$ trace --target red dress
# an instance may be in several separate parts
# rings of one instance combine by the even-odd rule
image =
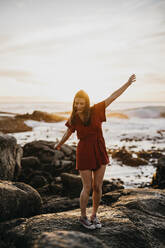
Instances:
[[[105,142],[102,131],[102,121],[106,121],[105,110],[105,101],[102,101],[92,106],[91,122],[90,122],[89,126],[85,126],[79,116],[80,115],[76,115],[76,117],[74,125],[70,125],[69,118],[65,124],[72,132],[78,131],[77,132],[77,137],[79,140],[77,147],[76,156],[76,169],[79,170],[94,170],[99,169],[101,165],[105,165],[109,163],[109,158],[106,149]]]

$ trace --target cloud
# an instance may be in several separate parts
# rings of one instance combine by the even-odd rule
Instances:
[[[36,80],[33,79],[33,74],[29,72],[25,71],[17,70],[0,70],[0,78],[2,77],[15,79],[18,82],[26,83],[31,84],[39,84],[43,85],[42,84],[40,81]]]
[[[164,78],[162,74],[161,76],[154,73],[147,73],[149,74],[145,74],[143,78],[143,81],[145,81],[145,83],[152,84],[162,84],[160,85],[164,84],[165,86],[165,75]]]
[[[165,33],[165,32],[155,32],[157,33],[146,35],[144,35],[144,38],[152,38],[163,37],[164,39]]]

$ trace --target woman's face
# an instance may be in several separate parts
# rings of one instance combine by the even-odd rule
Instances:
[[[83,113],[84,110],[86,105],[86,102],[84,98],[80,98],[76,97],[75,99],[74,106],[76,108],[76,112],[79,113]]]

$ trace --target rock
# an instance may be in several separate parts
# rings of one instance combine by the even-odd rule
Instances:
[[[18,181],[24,182],[28,184],[30,184],[29,177],[31,177],[31,175],[36,173],[38,170],[42,170],[42,166],[38,158],[33,156],[28,156],[30,157],[23,157],[21,160],[22,169],[20,174],[18,178]]]
[[[61,183],[62,181],[61,177],[59,176],[60,177],[56,177],[55,179],[57,183]]]
[[[115,158],[121,161],[122,161],[123,164],[131,166],[135,166],[144,165],[148,164],[148,161],[144,159],[139,158],[137,157],[138,158],[133,157],[131,152],[126,150],[124,146],[122,149],[118,149],[114,151],[113,150],[112,157],[113,158]]]
[[[23,157],[25,157],[34,156],[38,158],[41,163],[44,162],[51,162],[55,155],[55,150],[53,149],[54,143],[54,142],[47,141],[41,140],[37,140],[39,141],[33,141],[28,143],[24,145],[23,150]]]
[[[61,170],[64,171],[69,172],[71,168],[72,169],[73,169],[73,165],[72,161],[62,160],[61,161]]]
[[[150,151],[152,150],[146,151],[143,150],[135,153],[137,154],[139,158],[143,158],[148,160],[152,158],[159,158],[163,156],[164,155],[160,152],[158,151],[152,151],[154,150]]]
[[[49,188],[51,193],[59,195],[62,195],[63,189],[62,185],[54,182],[51,183]]]
[[[136,142],[141,141],[145,138],[144,137],[140,138],[138,138],[134,136],[135,137],[129,138],[128,137],[120,139],[120,141],[130,142],[135,141]]]
[[[66,195],[72,198],[77,197],[79,197],[82,189],[82,181],[80,176],[68,173],[62,173],[61,176],[62,181],[63,185],[63,193],[66,197]],[[124,188],[121,182],[115,181],[117,182],[113,182],[108,180],[103,180],[103,184],[102,189],[103,194],[108,192],[111,191],[119,189],[123,189]],[[92,188],[90,194],[91,196],[92,194]]]
[[[112,203],[116,202],[122,194],[122,191],[118,190],[116,191],[106,193],[102,196],[102,200],[104,204],[111,205],[112,205]]]
[[[34,156],[30,156],[28,157],[23,157],[21,160],[22,169],[25,170],[29,170],[29,168],[33,170],[36,170],[41,169],[41,164],[38,158]]]
[[[86,247],[95,248],[107,248],[107,246],[101,241],[95,237],[94,237],[90,234],[86,234],[81,232],[75,231],[56,231],[54,232],[46,232],[42,233],[38,239],[36,240],[34,245],[33,248],[46,248],[44,247],[51,248],[55,248],[53,247],[60,248],[70,247],[73,248],[82,248]]]
[[[45,171],[37,171],[33,172],[28,176],[26,181],[33,187],[37,189],[37,188],[45,185],[49,183],[49,184],[51,183],[53,179],[50,173]]]
[[[51,185],[47,184],[41,187],[36,188],[37,192],[43,197],[43,195],[48,195],[52,192],[50,190],[50,186]]]
[[[47,185],[48,183],[47,179],[42,175],[34,175],[30,181],[29,183],[32,187],[37,188]]]
[[[109,184],[104,185],[104,184],[103,182],[102,193],[104,194],[108,192],[114,191],[115,190],[124,189],[124,188],[123,184],[119,183],[120,182],[115,182],[109,181]]]
[[[23,183],[18,182],[14,182],[4,181],[0,180],[0,221],[2,221],[20,217],[28,217],[40,213],[42,202],[41,198],[37,191],[30,186]]]
[[[42,197],[43,201],[43,209],[42,213],[56,213],[70,210],[79,208],[80,206],[80,201],[79,197],[77,198],[71,199],[67,197],[61,196],[57,196],[51,195],[49,196],[44,196]],[[91,206],[92,204],[92,197],[89,197],[88,206]]]
[[[21,160],[23,152],[21,147],[18,145],[16,140],[13,136],[7,135],[0,135],[0,179],[7,180],[12,180],[15,178],[17,178],[20,173],[21,169]]]
[[[37,140],[39,141],[35,141],[27,143],[23,148],[23,156],[25,157],[29,157],[33,156],[38,158],[40,162],[40,163],[44,164],[45,163],[49,163],[56,166],[59,162],[60,160],[71,161],[69,160],[73,161],[73,156],[75,152],[67,145],[63,145],[61,148],[61,150],[55,150],[54,147],[55,142],[46,141],[42,140]],[[66,158],[67,160],[64,159]],[[61,166],[61,163],[60,164]]]
[[[55,114],[51,113],[49,113],[41,111],[36,110],[31,114],[18,114],[14,117],[17,119],[29,120],[28,119],[39,121],[52,122],[58,122],[66,120],[67,118],[60,115]]]
[[[58,160],[64,158],[64,153],[60,150],[55,150],[55,160]]]
[[[48,193],[48,194],[57,192],[61,195],[61,185],[56,186],[52,183],[55,177],[60,176],[61,173],[67,172],[75,174],[78,173],[75,169],[75,160],[73,160],[73,156],[75,152],[74,147],[72,152],[72,148],[67,145],[63,145],[62,148],[64,151],[60,150],[60,151],[54,149],[55,142],[39,140],[38,141],[34,141],[26,144],[23,148],[23,152],[24,156],[22,159],[22,172],[18,180],[27,183],[34,187],[39,193],[44,194]],[[67,155],[70,154],[70,157]]]
[[[59,160],[55,160],[55,163],[52,162],[51,165],[54,165],[56,168],[60,167],[61,163],[61,161]]]
[[[158,160],[157,167],[156,171],[153,176],[152,178],[151,185],[152,187],[156,188],[165,189],[165,156],[163,156],[159,159]]]
[[[162,130],[157,130],[157,134],[158,132],[162,137],[163,135],[163,134],[165,131],[165,129],[160,129]]]
[[[15,180],[18,179],[18,178],[21,173],[22,169],[22,165],[21,163],[23,154],[23,150],[20,145],[17,145],[16,148],[16,161],[14,174],[14,178]]]
[[[24,132],[28,131],[32,131],[32,127],[27,126],[24,122],[24,120],[18,119],[17,119],[14,117],[4,117],[0,119],[0,132],[5,134],[9,133]]]
[[[3,239],[17,247],[24,247],[35,248],[35,245],[43,245],[42,239],[44,243],[47,239],[49,245],[59,244],[64,245],[64,241],[59,242],[59,236],[54,236],[55,233],[61,232],[61,237],[64,237],[62,233],[66,234],[64,239],[66,243],[71,242],[69,237],[75,238],[68,232],[80,232],[86,236],[88,241],[88,235],[91,235],[109,248],[115,248],[120,247],[131,248],[136,246],[136,248],[159,248],[165,246],[165,190],[151,189],[125,189],[118,193],[114,191],[115,197],[119,199],[113,203],[111,197],[106,199],[106,204],[99,206],[98,216],[104,226],[100,229],[89,231],[79,224],[80,209],[72,210],[58,213],[44,214],[35,216],[28,219],[19,219],[0,223],[0,236],[3,232]],[[92,209],[90,206],[87,210],[87,215],[91,215]],[[79,243],[79,236],[77,233],[77,244],[77,248]],[[46,233],[51,235],[49,236],[42,236]],[[95,242],[95,247],[100,247],[100,243],[99,246]],[[86,247],[87,246],[82,239],[82,243]],[[46,237],[43,239],[40,237]],[[65,246],[69,247],[70,245]]]
[[[73,174],[65,173],[61,173],[61,177],[63,186],[63,191],[64,195],[69,195],[71,197],[79,197],[80,195],[80,193],[82,189],[82,184],[81,177]]]
[[[73,153],[73,149],[68,145],[65,144],[65,147],[63,144],[61,147],[61,151],[64,152],[65,155],[69,156]]]

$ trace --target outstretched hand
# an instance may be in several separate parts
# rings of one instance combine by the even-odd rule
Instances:
[[[58,145],[54,145],[54,149],[56,150],[60,150],[61,148],[62,147]]]
[[[129,77],[128,82],[132,84],[132,83],[136,81],[136,76],[137,75],[133,74]]]

